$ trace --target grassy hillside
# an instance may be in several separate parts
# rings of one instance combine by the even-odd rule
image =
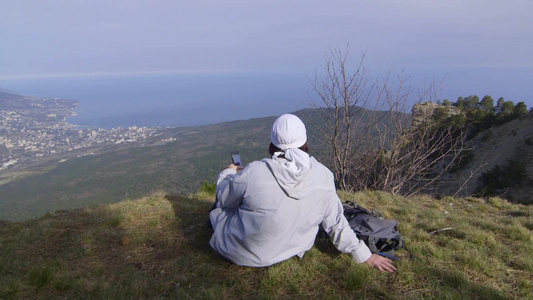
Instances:
[[[460,199],[445,198],[438,200],[423,196],[409,199],[378,192],[366,192],[354,194],[340,193],[341,199],[354,201],[371,209],[378,208],[389,218],[397,219],[407,247],[397,252],[402,259],[395,274],[383,274],[366,266],[353,263],[347,255],[337,253],[328,241],[319,239],[302,260],[294,258],[268,268],[239,267],[221,259],[207,244],[211,233],[206,225],[207,217],[213,199],[200,195],[188,197],[156,193],[141,199],[77,210],[58,211],[35,220],[20,223],[2,222],[0,228],[0,299],[28,298],[194,298],[217,299],[251,298],[400,299],[532,299],[533,265],[533,207],[510,204],[496,197],[486,201],[474,198]]]
[[[110,151],[97,155],[91,155],[69,159],[65,162],[44,166],[39,166],[39,170],[27,169],[24,177],[17,173],[0,175],[0,220],[20,221],[40,216],[47,212],[63,209],[79,208],[98,203],[111,203],[142,197],[161,189],[175,193],[188,193],[197,190],[206,179],[214,181],[220,169],[230,163],[230,152],[237,150],[241,152],[244,162],[246,163],[266,156],[270,137],[270,127],[275,117],[223,123],[200,127],[168,129],[168,137],[172,134],[178,139],[174,142],[160,145]],[[9,181],[5,176],[11,176]]]

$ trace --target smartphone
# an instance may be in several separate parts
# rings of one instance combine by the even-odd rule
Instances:
[[[240,166],[242,165],[241,156],[240,158],[240,153],[238,152],[231,152],[232,162],[235,165]]]

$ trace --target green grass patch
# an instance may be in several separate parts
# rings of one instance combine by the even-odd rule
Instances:
[[[524,299],[532,298],[531,285],[533,278],[533,241],[531,234],[531,209],[525,206],[506,203],[499,199],[455,199],[448,197],[439,200],[424,196],[409,198],[373,191],[352,194],[339,193],[343,200],[350,200],[370,209],[378,209],[389,218],[398,220],[400,230],[405,239],[405,247],[396,253],[402,260],[395,262],[399,272],[385,275],[364,264],[355,264],[348,255],[339,253],[327,239],[318,238],[313,248],[302,259],[294,258],[267,268],[251,268],[236,266],[220,258],[208,245],[211,233],[206,222],[214,198],[204,193],[187,197],[156,192],[145,198],[106,205],[98,205],[85,209],[56,211],[38,219],[17,223],[5,222],[0,225],[0,298],[95,298],[118,299],[124,298],[277,299]]]

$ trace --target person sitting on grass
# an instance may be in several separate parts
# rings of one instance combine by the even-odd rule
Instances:
[[[342,252],[350,254],[357,263],[365,262],[383,272],[393,272],[397,269],[389,259],[372,253],[363,241],[359,240],[343,215],[343,206],[336,192],[333,173],[308,153],[307,139],[305,125],[296,115],[286,114],[279,117],[274,123],[271,131],[270,158],[248,164],[245,168],[231,164],[218,175],[217,182],[217,202],[210,214],[210,219],[214,232],[210,241],[211,247],[223,257],[238,265],[256,267],[266,267],[296,256],[303,258],[305,252],[312,248],[320,225],[326,231],[336,248]]]

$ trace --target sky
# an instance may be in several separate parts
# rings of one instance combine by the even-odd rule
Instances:
[[[533,0],[448,0],[444,1],[410,0],[395,1],[373,0],[324,1],[306,0],[235,1],[195,0],[124,0],[108,1],[86,0],[1,0],[0,7],[0,88],[3,80],[63,77],[137,74],[288,73],[311,75],[324,68],[326,54],[329,49],[349,49],[349,61],[355,65],[361,60],[361,54],[365,53],[364,62],[373,74],[406,73],[417,87],[436,81],[443,98],[454,100],[459,96],[490,94],[495,99],[501,97],[515,102],[524,101],[529,107],[533,106]]]

